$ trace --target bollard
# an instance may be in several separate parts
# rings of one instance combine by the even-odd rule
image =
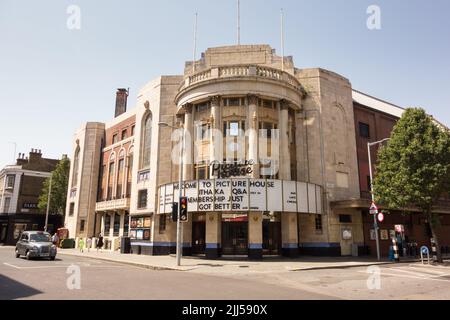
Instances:
[[[437,262],[438,258],[437,260],[437,249],[436,244],[434,238],[430,238],[431,242],[432,256],[433,262]]]
[[[395,238],[392,238],[394,254],[394,258],[395,262],[399,262],[400,261],[399,256],[398,246],[397,241]]]

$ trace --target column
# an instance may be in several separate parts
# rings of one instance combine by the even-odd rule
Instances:
[[[222,214],[220,213],[210,212],[206,214],[206,240],[205,238],[206,245],[205,254],[207,259],[215,259],[221,256],[221,242],[222,220]]]
[[[259,166],[258,149],[258,123],[257,119],[258,109],[257,102],[258,104],[258,97],[255,95],[248,95],[248,113],[247,117],[248,129],[248,160],[253,162],[254,164],[252,168],[253,170],[251,177],[254,178],[259,178],[260,176]]]
[[[220,118],[220,96],[215,96],[211,98],[211,115],[210,120],[211,126],[210,149],[210,162],[217,161],[223,162],[223,138],[222,134],[218,135],[214,138],[214,134],[217,130],[221,131]]]
[[[289,139],[288,137],[289,123],[288,124],[289,119],[288,115],[289,105],[288,101],[282,100],[279,105],[280,105],[279,121],[280,143],[280,159],[279,178],[282,180],[291,180],[290,167]]]
[[[262,212],[249,212],[248,215],[248,255],[249,259],[262,259],[263,228],[262,224],[263,220],[263,216]]]
[[[299,251],[298,242],[298,213],[281,213],[281,222],[282,244],[282,255],[284,256],[293,258],[298,256]]]

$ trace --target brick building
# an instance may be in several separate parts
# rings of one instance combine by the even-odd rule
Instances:
[[[32,149],[27,158],[24,154],[20,153],[18,158],[15,164],[4,167],[0,172],[0,243],[15,244],[20,233],[25,230],[43,230],[45,222],[45,213],[38,210],[38,200],[42,192],[43,184],[46,178],[50,177],[51,173],[55,168],[60,160],[54,159],[43,158],[41,150]],[[62,225],[62,217],[51,216],[49,220],[49,232],[54,230]]]

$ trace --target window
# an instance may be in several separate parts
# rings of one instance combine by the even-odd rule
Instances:
[[[3,213],[9,213],[9,210],[11,198],[7,197],[6,198],[5,196],[4,201]]]
[[[232,107],[233,106],[238,106],[245,105],[245,102],[243,98],[227,98],[223,100],[224,102],[224,106],[228,106]]]
[[[109,236],[110,234],[111,220],[111,216],[108,214],[105,215],[104,226],[104,234],[105,236]]]
[[[132,125],[131,128],[131,136],[134,136],[135,132],[135,125]]]
[[[75,151],[73,165],[72,183],[72,187],[78,186],[77,185],[78,180],[79,164],[80,148],[78,145]]]
[[[167,215],[163,214],[159,216],[159,232],[160,234],[165,232],[166,228],[166,216]]]
[[[86,220],[82,219],[80,221],[80,232],[84,232],[85,228],[85,221]]]
[[[275,137],[273,130],[276,130],[277,128],[277,124],[272,123],[268,122],[260,122],[259,125],[260,137],[271,139],[273,135]]]
[[[206,123],[200,123],[195,127],[197,128],[196,133],[196,140],[204,141],[209,139],[209,136],[210,124]]]
[[[259,99],[259,106],[265,107],[266,108],[275,109],[276,106],[276,102],[271,100],[263,99]]]
[[[107,191],[108,189],[107,199],[110,200],[112,199],[113,195],[113,185],[115,169],[115,163],[113,162],[111,162],[109,166],[108,184]]]
[[[224,136],[239,137],[241,132],[243,136],[244,135],[245,129],[245,121],[227,121],[223,122],[223,132]],[[242,132],[239,131],[242,130]]]
[[[124,169],[124,158],[123,158],[119,160],[118,165],[118,172],[117,183],[116,198],[118,199],[122,198],[122,194],[123,190],[122,185],[123,185]]]
[[[366,138],[370,138],[370,129],[369,125],[365,123],[359,122],[359,133],[360,137]]]
[[[209,167],[205,164],[200,164],[202,165],[197,165],[195,171],[195,179],[201,180],[210,178],[209,177]]]
[[[143,189],[145,190],[139,190],[138,195],[138,209],[145,209],[147,206],[147,189]]]
[[[323,229],[322,222],[322,216],[320,215],[316,215],[315,218],[315,228],[316,232],[322,233]]]
[[[6,188],[8,189],[12,189],[14,188],[15,176],[13,175],[8,175],[7,177],[6,184]]]
[[[150,167],[151,146],[152,134],[152,115],[149,113],[146,117],[143,123],[143,127],[142,134],[143,134],[142,141],[141,149],[142,153],[141,164],[141,169]]]
[[[339,222],[342,223],[351,223],[352,221],[352,216],[350,215],[345,214],[341,214],[340,216],[339,214]]]
[[[118,134],[114,134],[112,138],[112,144],[114,144],[118,142]]]
[[[69,216],[73,216],[74,215],[74,211],[75,203],[74,204],[73,202],[69,204]]]
[[[113,232],[113,236],[119,236],[120,228],[120,222],[121,216],[116,213],[115,215],[114,213],[114,219]]]
[[[121,140],[125,140],[127,137],[127,130],[125,130],[127,129],[123,130],[121,136]]]
[[[203,103],[196,105],[196,111],[198,112],[202,112],[208,110],[209,106],[209,104],[210,103],[207,102]]]
[[[133,149],[132,146],[129,150],[128,159],[127,179],[126,192],[126,196],[129,197],[131,193],[132,176],[133,164]]]

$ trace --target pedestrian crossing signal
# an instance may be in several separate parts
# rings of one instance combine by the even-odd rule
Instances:
[[[188,207],[188,202],[187,197],[180,197],[180,221],[183,222],[187,222],[188,220],[188,210],[187,205]]]

